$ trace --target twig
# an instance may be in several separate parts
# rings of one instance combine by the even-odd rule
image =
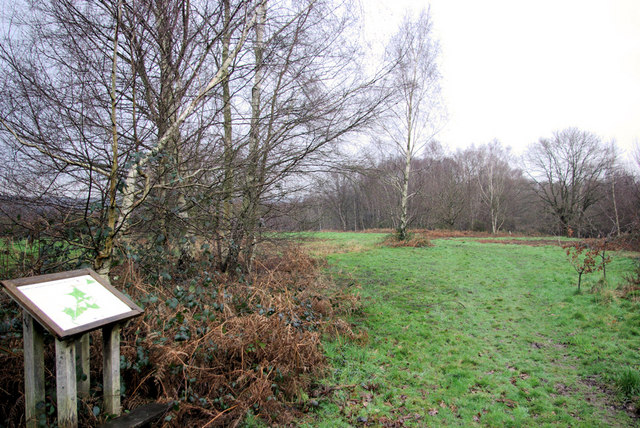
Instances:
[[[239,405],[235,405],[231,407],[230,407],[219,413],[212,419],[204,425],[203,424],[202,428],[205,428],[211,424],[219,417],[225,413],[233,409]]]

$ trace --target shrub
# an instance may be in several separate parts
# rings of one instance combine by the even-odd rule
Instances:
[[[633,272],[625,277],[626,283],[622,286],[621,293],[623,297],[632,300],[640,300],[640,258],[637,258],[635,262],[636,266]]]
[[[570,263],[578,275],[578,293],[581,289],[581,282],[583,274],[586,274],[605,269],[606,264],[610,261],[610,258],[605,256],[604,249],[607,246],[595,246],[591,247],[584,242],[579,242],[570,244],[564,246],[565,251]]]
[[[429,247],[433,246],[433,245],[426,235],[422,234],[415,233],[411,233],[404,239],[399,239],[398,234],[391,234],[386,237],[383,241],[381,245],[388,247],[412,247],[416,248]]]

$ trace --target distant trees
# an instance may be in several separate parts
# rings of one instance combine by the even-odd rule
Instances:
[[[406,21],[391,41],[381,69],[371,71],[361,63],[357,42],[347,38],[354,14],[339,0],[310,0],[283,2],[263,0],[179,1],[175,0],[92,2],[57,1],[16,3],[17,13],[5,27],[0,52],[0,181],[3,200],[0,223],[5,230],[18,226],[27,234],[70,243],[83,260],[105,274],[122,257],[147,259],[160,276],[168,256],[179,265],[205,252],[217,269],[229,272],[248,269],[265,225],[343,229],[394,228],[403,239],[410,226],[487,230],[523,230],[567,233],[570,227],[583,235],[638,230],[639,177],[616,164],[612,150],[591,134],[571,128],[533,145],[528,153],[527,178],[506,149],[496,143],[450,153],[434,140],[440,114],[438,52],[428,11]],[[372,129],[385,154],[365,165],[341,154],[340,143],[355,133]],[[300,219],[286,219],[285,209],[295,210]],[[306,197],[303,190],[312,188],[314,194]]]
[[[555,133],[551,139],[541,139],[530,147],[526,155],[527,172],[534,183],[534,190],[548,210],[556,220],[559,232],[566,234],[572,230],[579,234],[585,232],[587,225],[586,211],[603,197],[603,182],[609,166],[612,162],[613,153],[610,146],[605,144],[595,135],[572,127]]]
[[[542,140],[532,145],[524,163],[510,154],[509,150],[496,141],[450,153],[433,140],[419,156],[413,157],[411,163],[412,179],[409,186],[408,216],[415,228],[439,228],[486,231],[492,233],[504,231],[567,234],[571,231],[582,236],[609,236],[628,233],[639,233],[640,179],[616,161],[613,146],[586,132],[571,129],[557,132],[552,140]],[[398,188],[386,178],[394,175],[400,177],[404,167],[405,158],[400,154],[378,160],[366,170],[346,169],[332,184],[320,182],[313,198],[315,222],[301,222],[323,228],[357,230],[371,228],[398,228]],[[329,208],[334,207],[337,194],[331,189],[340,182],[340,213]]]

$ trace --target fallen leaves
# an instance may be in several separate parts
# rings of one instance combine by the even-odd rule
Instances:
[[[508,408],[513,408],[517,407],[517,403],[515,401],[503,397],[496,400],[496,402],[499,402],[505,404],[505,406],[510,407]]]

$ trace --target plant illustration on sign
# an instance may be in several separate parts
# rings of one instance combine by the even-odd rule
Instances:
[[[71,318],[74,323],[78,317],[88,309],[97,309],[101,308],[97,304],[92,302],[92,297],[87,295],[86,293],[74,286],[72,292],[67,294],[74,298],[76,302],[75,308],[68,308],[63,309],[63,312],[71,317]],[[87,285],[96,282],[91,280],[87,280]]]

